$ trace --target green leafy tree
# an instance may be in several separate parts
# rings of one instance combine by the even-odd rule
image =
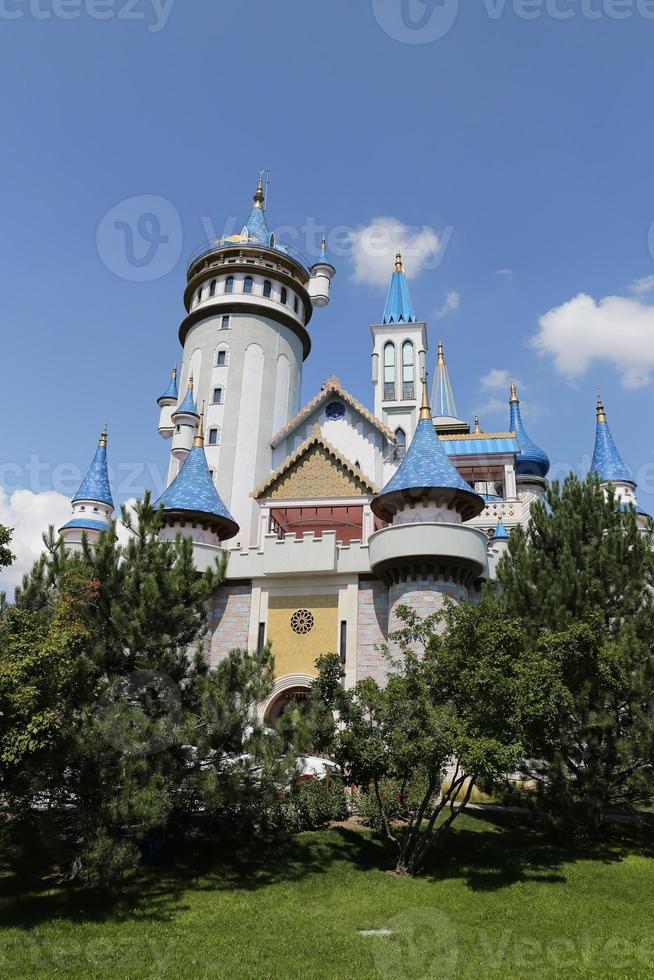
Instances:
[[[650,533],[639,530],[633,509],[622,509],[612,492],[605,494],[595,477],[582,482],[571,474],[561,486],[555,482],[547,493],[546,502],[533,505],[528,527],[512,532],[507,553],[499,564],[498,575],[508,616],[520,618],[529,645],[540,645],[561,682],[561,702],[552,727],[534,730],[534,757],[543,761],[530,769],[540,782],[542,802],[574,831],[598,831],[610,806],[649,801],[652,795],[652,767],[654,760],[654,620],[653,611],[654,563]]]
[[[548,666],[537,655],[528,656],[520,622],[506,618],[498,601],[486,594],[477,606],[453,606],[423,621],[406,607],[399,612],[406,626],[393,637],[403,651],[384,689],[371,679],[362,680],[347,692],[339,683],[342,675],[334,655],[318,661],[319,675],[314,687],[316,738],[321,746],[330,748],[346,773],[350,784],[373,793],[385,837],[397,851],[397,873],[414,873],[422,867],[433,841],[446,832],[468,803],[476,785],[514,771],[525,751],[526,728],[552,712],[556,694]],[[382,784],[390,781],[398,788],[392,799],[382,792]],[[403,820],[395,824],[398,799]]]
[[[113,524],[93,548],[86,543],[79,554],[69,554],[51,532],[45,552],[17,592],[15,608],[4,618],[0,640],[0,733],[2,792],[14,839],[30,849],[38,839],[45,859],[58,865],[63,875],[93,883],[106,881],[129,869],[164,837],[181,833],[195,815],[247,825],[255,820],[256,807],[273,796],[281,767],[274,738],[264,739],[253,708],[271,690],[273,666],[269,647],[254,655],[238,650],[211,672],[204,656],[208,602],[222,581],[223,568],[197,573],[189,539],[159,540],[162,518],[147,498],[136,507],[136,516],[121,515],[130,533],[126,544],[120,544]]]

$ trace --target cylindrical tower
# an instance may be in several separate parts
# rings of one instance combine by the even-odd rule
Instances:
[[[369,541],[370,563],[373,571],[389,589],[389,636],[403,627],[397,609],[404,604],[423,617],[441,611],[448,597],[456,602],[466,601],[469,589],[487,571],[487,538],[481,530],[464,525],[466,521],[479,515],[484,507],[484,501],[460,475],[446,454],[436,433],[428,402],[426,379],[423,378],[420,417],[413,440],[397,472],[371,504],[372,511],[389,525],[372,535]]]
[[[180,326],[179,337],[184,349],[180,380],[182,389],[193,375],[196,404],[205,403],[206,456],[216,487],[241,528],[237,543],[244,547],[255,541],[257,521],[251,492],[272,470],[271,439],[299,409],[303,362],[312,346],[307,328],[313,309],[309,288],[312,276],[308,262],[292,248],[277,240],[266,224],[264,191],[260,179],[249,218],[240,235],[217,239],[197,249],[189,262],[184,300],[187,312]],[[169,481],[179,472],[179,461],[171,460]]]

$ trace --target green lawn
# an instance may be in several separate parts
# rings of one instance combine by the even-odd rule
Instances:
[[[0,904],[0,976],[293,978],[546,977],[652,977],[654,973],[654,851],[620,842],[577,852],[562,849],[533,831],[480,814],[461,818],[429,877],[413,881],[379,870],[386,852],[370,833],[341,828],[256,846],[256,855],[233,852],[230,860],[195,856],[171,870],[170,862],[150,868],[111,899],[77,891],[25,886],[7,874]],[[360,936],[357,931],[388,929],[392,935]]]

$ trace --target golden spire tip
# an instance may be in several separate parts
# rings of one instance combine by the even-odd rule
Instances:
[[[598,423],[607,423],[607,418],[601,395],[598,389],[597,398],[597,419]]]
[[[517,389],[517,382],[512,379],[511,384],[510,402],[515,403],[519,402],[518,394]]]
[[[404,272],[401,251],[398,249],[396,253],[395,270],[397,272]]]
[[[439,339],[438,344],[438,364],[444,364],[444,347],[442,339]]]
[[[193,446],[203,448],[204,446],[204,422],[205,402],[203,402],[198,428],[194,439]]]
[[[259,175],[258,185],[256,191],[254,195],[253,202],[254,207],[261,208],[263,209],[265,202],[265,196],[263,188],[263,171],[261,171]]]
[[[475,416],[474,421],[474,431],[475,433],[479,433],[481,432],[480,425],[480,421],[478,416]]]
[[[431,409],[429,403],[427,384],[427,374],[424,370],[421,378],[422,390],[422,400],[419,417],[420,421],[427,419],[428,420],[432,420]]]
[[[108,423],[109,422],[105,421],[104,427],[99,440],[99,446],[105,448],[106,448],[107,444],[108,434]]]

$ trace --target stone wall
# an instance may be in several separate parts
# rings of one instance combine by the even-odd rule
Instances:
[[[207,653],[210,665],[214,666],[228,655],[231,650],[239,648],[244,649],[248,646],[249,623],[251,599],[251,589],[249,585],[221,585],[209,606],[209,636],[207,646]]]
[[[383,685],[388,673],[388,664],[381,652],[381,646],[386,642],[388,629],[388,589],[381,581],[360,581],[358,598],[357,658],[356,673],[357,681],[370,676]]]
[[[409,607],[421,617],[425,618],[443,609],[446,597],[450,598],[458,604],[464,602],[468,599],[468,592],[465,586],[448,581],[434,579],[430,576],[416,580],[408,580],[393,584],[389,589],[389,617],[388,629],[389,635],[403,628],[404,624],[397,614],[398,607],[405,605]],[[389,644],[392,654],[399,654],[399,649],[393,644]]]

